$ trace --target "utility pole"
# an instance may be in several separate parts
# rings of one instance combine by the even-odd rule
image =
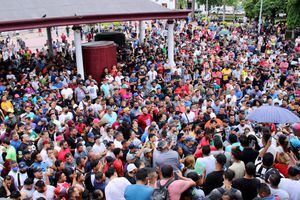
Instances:
[[[258,30],[258,34],[260,34],[262,23],[262,14],[263,0],[260,0],[260,4],[261,2],[260,7],[259,19]]]
[[[208,5],[208,0],[206,0],[206,21],[208,24],[208,14],[209,10]]]

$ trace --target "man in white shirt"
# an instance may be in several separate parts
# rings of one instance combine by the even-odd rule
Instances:
[[[38,181],[37,181],[35,185],[36,189],[36,190],[33,194],[33,200],[37,200],[38,198],[42,197],[48,200],[53,200],[55,197],[55,192],[54,194],[55,187],[50,185],[45,185],[44,181],[40,180]]]
[[[300,181],[299,179],[300,171],[299,167],[295,167],[290,167],[288,171],[289,178],[282,178],[279,184],[278,188],[284,190],[289,194],[290,200],[299,200],[300,198],[300,189],[299,191],[300,185]]]
[[[195,113],[190,110],[190,108],[187,108],[186,113],[182,114],[182,121],[185,123],[193,123],[195,119]]]
[[[278,188],[278,186],[281,180],[281,178],[280,174],[274,173],[272,173],[268,178],[268,182],[270,183],[269,185],[271,192],[272,195],[279,197],[280,200],[289,200],[289,195],[285,190],[281,189]]]
[[[115,148],[121,148],[122,150],[123,147],[122,142],[124,139],[123,134],[121,132],[117,132],[115,136],[114,144]]]
[[[31,199],[33,198],[33,194],[35,190],[34,187],[33,183],[33,179],[29,178],[28,178],[24,181],[24,185],[20,191],[21,195],[21,199]]]
[[[120,71],[117,73],[117,77],[116,75],[115,80],[118,84],[120,87],[122,84],[122,79],[124,79],[124,77]]]
[[[65,107],[59,116],[59,122],[62,124],[66,123],[68,121],[73,119],[73,115],[71,111],[70,113],[68,107]]]
[[[88,85],[87,89],[89,93],[90,98],[93,100],[97,98],[97,93],[99,89],[97,85],[94,84],[94,82],[91,82],[89,86]]]
[[[98,136],[96,136],[95,139],[95,143],[92,148],[92,151],[98,156],[99,156],[104,153],[105,153],[106,149],[106,148],[103,142],[100,141],[100,137]]]
[[[73,90],[70,88],[69,88],[67,84],[65,86],[64,84],[62,91],[61,89],[61,94],[64,100],[68,100],[66,99],[71,100],[73,97]]]
[[[107,178],[109,178],[109,182],[107,186],[105,188],[105,192],[106,200],[125,200],[124,194],[125,192],[126,187],[132,184],[124,177],[118,177],[117,173],[115,172],[114,168],[109,168],[107,172],[106,173]]]
[[[154,68],[153,66],[151,69],[147,74],[147,75],[149,78],[150,82],[152,82],[156,79],[157,75],[157,73]]]
[[[26,162],[20,162],[19,165],[19,169],[17,171],[11,170],[8,175],[12,176],[14,181],[14,183],[16,187],[16,188],[21,189],[23,187],[25,179],[27,179],[28,178],[27,169],[28,168],[26,164],[24,163]],[[16,165],[17,167],[17,163],[15,163]]]
[[[216,160],[214,156],[210,154],[210,147],[208,144],[207,146],[203,146],[202,150],[203,156],[202,158],[198,158],[196,161],[195,167],[195,171],[199,174],[203,174],[204,170],[205,170],[206,174],[207,175],[215,170]]]

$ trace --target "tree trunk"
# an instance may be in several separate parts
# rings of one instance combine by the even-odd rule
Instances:
[[[235,21],[236,18],[236,6],[234,6],[233,14],[234,18]]]
[[[225,20],[225,1],[223,4],[223,23]]]
[[[195,0],[192,0],[192,8],[191,17],[193,21],[195,17]]]

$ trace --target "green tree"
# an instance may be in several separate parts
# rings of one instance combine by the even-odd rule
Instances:
[[[274,22],[276,16],[280,13],[285,13],[286,11],[287,0],[263,0],[263,16],[268,18],[271,19],[272,22]],[[246,16],[250,18],[254,18],[259,16],[260,5],[260,1],[262,0],[246,0],[243,2],[243,6],[246,13]]]
[[[287,5],[287,27],[290,29],[294,29],[298,27],[300,27],[300,1],[298,0],[288,0]]]
[[[177,0],[176,3],[177,10],[178,9],[185,9],[187,6],[187,0]]]

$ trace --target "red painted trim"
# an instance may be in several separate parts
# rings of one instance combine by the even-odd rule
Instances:
[[[129,21],[149,20],[160,19],[183,19],[187,17],[190,11],[186,10],[187,11],[174,11],[166,12],[144,13],[118,14],[104,15],[95,15],[77,16],[65,17],[49,18],[45,18],[30,20],[24,20],[8,21],[0,22],[0,32],[18,30],[31,29],[58,26],[75,25],[86,24],[101,23],[106,22]]]

